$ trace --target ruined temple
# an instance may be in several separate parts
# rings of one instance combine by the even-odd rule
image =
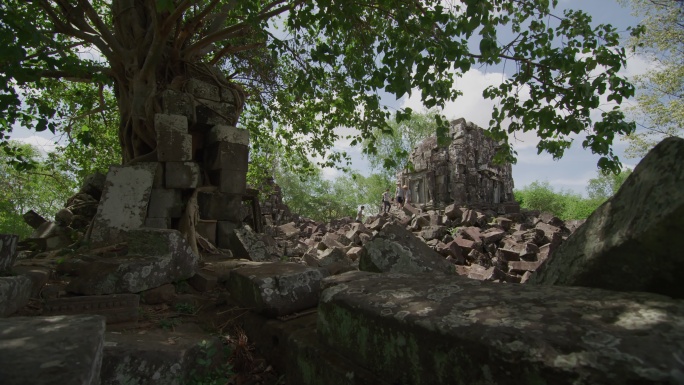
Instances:
[[[441,207],[454,203],[460,205],[490,208],[500,211],[514,204],[511,164],[494,164],[493,159],[498,147],[497,142],[486,136],[483,129],[462,118],[451,122],[449,134],[451,141],[447,146],[440,146],[435,136],[427,138],[414,149],[409,160],[413,168],[404,170],[398,177],[402,185],[408,185],[411,192],[411,201],[415,204],[424,204]]]

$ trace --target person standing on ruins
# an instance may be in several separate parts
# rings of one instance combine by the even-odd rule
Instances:
[[[363,219],[363,211],[365,207],[361,205],[357,213],[356,221],[361,223]]]
[[[404,203],[404,191],[401,186],[401,185],[398,181],[395,193],[398,208],[402,208]]]
[[[382,195],[382,199],[383,207],[382,212],[387,213],[389,213],[391,207],[390,202],[390,190],[388,187],[385,192]]]
[[[411,193],[407,185],[405,185],[403,186],[403,190],[404,202],[402,203],[402,207],[406,204],[411,202]]]

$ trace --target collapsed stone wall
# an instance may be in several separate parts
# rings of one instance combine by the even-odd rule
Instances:
[[[144,227],[179,230],[192,234],[196,233],[216,246],[228,249],[234,231],[248,214],[249,196],[245,200],[248,159],[249,131],[235,127],[244,102],[243,92],[215,74],[205,74],[198,72],[190,78],[181,79],[159,94],[160,113],[155,114],[155,128],[157,136],[156,156],[134,164],[111,167],[97,213],[90,232],[90,239],[93,244],[121,242],[129,231]]]
[[[493,159],[498,149],[497,142],[486,136],[484,130],[473,123],[461,118],[451,122],[450,132],[451,142],[446,146],[439,146],[436,137],[429,137],[418,145],[411,154],[409,159],[414,168],[410,171],[406,170],[399,175],[399,182],[409,186],[411,193],[411,201],[416,204],[431,204],[437,207],[444,207],[449,204],[466,205],[470,207],[497,208],[501,211],[508,212],[507,207],[514,204],[512,170],[510,164],[494,164]]]

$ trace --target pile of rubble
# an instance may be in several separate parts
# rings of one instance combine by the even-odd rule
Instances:
[[[498,216],[493,212],[451,205],[442,210],[424,211],[406,204],[403,209],[395,208],[389,213],[370,217],[363,223],[353,222],[351,218],[344,218],[328,223],[321,223],[304,218],[268,229],[266,234],[256,234],[247,228],[242,234],[250,233],[252,241],[246,241],[247,236],[242,236],[245,253],[235,256],[258,261],[288,260],[327,269],[331,275],[357,269],[378,272],[427,272],[435,270],[456,272],[474,279],[503,282],[525,282],[532,273],[583,221],[563,221],[551,214],[525,210],[517,213]],[[413,260],[409,265],[404,259],[391,257],[401,254],[397,248],[386,244],[382,239],[392,239],[410,251],[406,257]]]

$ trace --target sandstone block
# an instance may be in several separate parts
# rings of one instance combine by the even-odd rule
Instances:
[[[201,185],[201,170],[199,164],[195,162],[172,162],[170,161],[165,163],[165,187],[172,189],[192,189]]]
[[[241,214],[242,196],[237,194],[224,193],[220,192],[199,192],[197,196],[200,218],[203,219],[223,221],[229,221],[239,223],[244,219]]]
[[[248,146],[250,135],[248,130],[239,128],[232,126],[218,125],[211,128],[207,134],[206,141],[209,144],[213,144],[216,142],[224,142]]]
[[[684,298],[684,288],[679,279],[684,275],[684,260],[681,256],[684,249],[684,177],[684,163],[681,158],[684,153],[684,138],[668,138],[659,143],[636,167],[615,195],[602,205],[564,242],[532,277],[528,283],[555,285],[596,287],[622,291],[645,291],[663,294],[676,298]]]
[[[153,188],[151,191],[147,214],[148,219],[153,218],[180,218],[183,212],[183,203],[180,190],[167,188],[168,189]],[[159,227],[157,226],[147,226],[150,227]]]
[[[18,240],[18,236],[14,234],[0,234],[0,272],[8,271],[13,267],[17,257],[16,249]]]
[[[247,182],[246,179],[246,171],[240,171],[224,169],[211,171],[209,173],[209,177],[212,185],[218,186],[220,192],[224,193],[244,195],[246,191]]]
[[[322,269],[308,267],[298,264],[276,262],[259,266],[238,268],[231,272],[227,284],[232,297],[243,306],[251,309],[256,312],[273,317],[282,316],[313,307],[318,303],[321,281],[326,275]]]
[[[104,189],[93,224],[90,240],[95,244],[108,242],[113,243],[123,240],[126,233],[130,230],[143,227],[147,213],[148,203],[157,168],[157,162],[141,163],[130,166],[111,166]],[[122,211],[122,207],[127,208]]]
[[[161,93],[161,102],[163,114],[177,114],[186,117],[189,126],[193,126],[196,122],[196,118],[193,98],[190,94],[167,89]]]
[[[191,78],[186,81],[185,86],[185,90],[190,94],[196,98],[204,99],[218,102],[221,100],[218,86],[197,79]]]
[[[365,245],[366,252],[359,260],[359,269],[363,271],[378,272],[399,272],[412,273],[432,271],[446,273],[453,273],[453,267],[447,261],[418,238],[402,226],[394,224],[387,224],[369,241]]]
[[[19,276],[14,276],[0,277],[0,317],[5,317],[14,313],[27,304],[30,298],[32,290],[32,281],[26,276],[21,275]]]
[[[124,322],[133,322],[138,320],[139,296],[134,294],[114,294],[116,295],[93,296],[82,296],[46,299],[43,308],[43,315],[61,315],[94,314],[105,316],[107,324],[112,324]]]

